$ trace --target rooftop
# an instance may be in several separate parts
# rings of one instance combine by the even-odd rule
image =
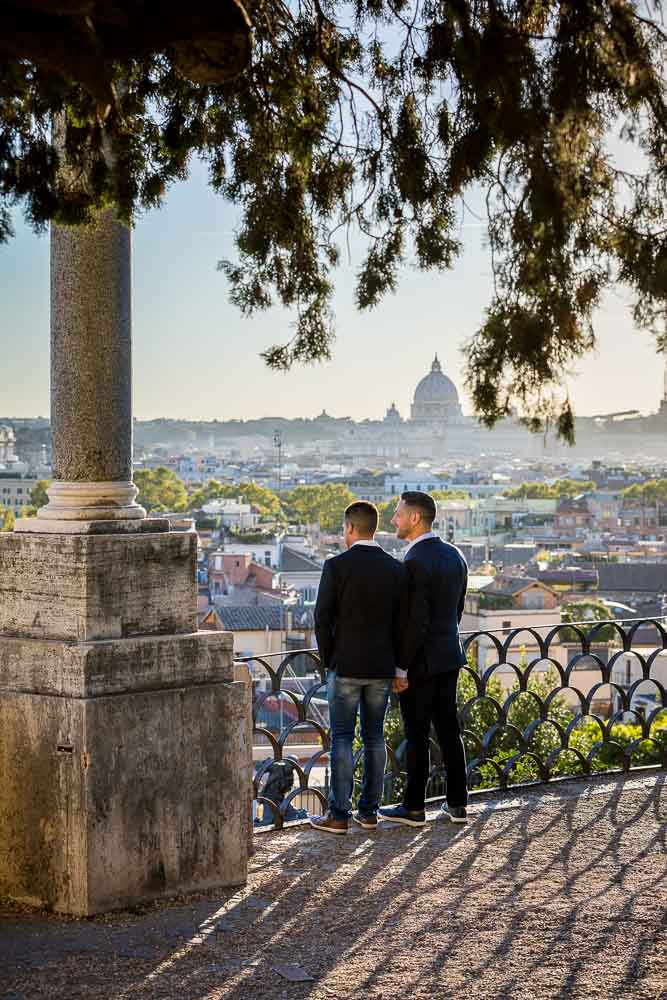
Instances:
[[[598,563],[597,568],[599,580],[599,590],[603,591],[612,590],[626,590],[655,593],[667,592],[667,563],[663,562],[655,563],[629,563]]]
[[[346,837],[323,837],[303,825],[257,836],[247,886],[233,894],[209,892],[123,913],[83,921],[30,912],[17,906],[0,907],[0,958],[5,996],[47,1000],[116,1000],[147,997],[211,1000],[370,998],[424,1000],[656,1000],[665,996],[667,957],[664,890],[667,883],[667,774],[636,772],[628,776],[610,776],[474,797],[468,828],[452,827],[433,810],[425,829],[393,828],[385,823],[373,836],[357,828]],[[288,982],[285,976],[310,978]]]
[[[524,576],[513,576],[502,574],[497,574],[483,589],[483,593],[494,596],[514,596],[520,593],[524,590],[539,583],[536,578]]]
[[[230,606],[218,605],[214,608],[225,630],[234,632],[272,630],[279,630],[284,627],[286,619],[282,605],[274,606],[248,606],[234,605]]]
[[[284,544],[282,551],[281,568],[282,572],[321,572],[322,564],[304,554]]]

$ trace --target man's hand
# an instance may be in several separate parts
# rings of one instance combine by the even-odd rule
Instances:
[[[409,686],[409,682],[407,678],[399,677],[398,676],[393,679],[392,688],[393,692],[399,694],[407,690]]]

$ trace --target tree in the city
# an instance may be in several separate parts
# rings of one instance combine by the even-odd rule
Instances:
[[[0,506],[0,532],[7,532],[13,530],[15,522],[15,516],[13,511],[2,506]]]
[[[346,485],[334,483],[298,486],[286,493],[283,499],[285,511],[289,520],[301,524],[313,524],[318,523],[322,531],[336,533],[342,530],[344,511],[356,498]]]
[[[655,511],[657,526],[663,526],[667,518],[667,479],[662,478],[648,480],[643,483],[633,485],[623,490],[621,494],[624,507],[652,507]]]
[[[503,492],[504,497],[512,499],[558,499],[571,498],[596,489],[596,483],[591,480],[574,480],[565,478],[557,480],[553,483],[539,482],[526,482],[517,487],[508,489]]]
[[[394,531],[392,520],[399,498],[398,496],[394,496],[390,500],[378,503],[377,505],[379,517],[379,530],[390,532]]]
[[[461,500],[470,500],[470,494],[463,489],[442,489],[431,491],[431,494],[436,501]]]
[[[595,627],[597,622],[609,621],[612,617],[609,608],[597,599],[583,599],[564,603],[561,609],[561,621],[569,623],[587,623],[582,627],[585,634]],[[596,642],[606,642],[619,636],[613,625],[603,625],[595,630],[592,639]],[[576,642],[580,641],[575,630],[563,630],[561,637],[562,641]]]
[[[39,480],[31,490],[29,495],[31,505],[35,512],[40,508],[46,505],[49,501],[47,491],[49,484],[49,480]]]
[[[31,225],[87,223],[97,209],[112,205],[126,222],[160,202],[169,183],[186,175],[192,154],[205,159],[212,187],[237,206],[236,259],[221,261],[235,304],[248,316],[277,302],[294,312],[292,339],[267,347],[264,358],[275,368],[329,357],[333,343],[332,276],[351,228],[366,241],[356,281],[356,305],[367,310],[396,288],[403,265],[413,261],[424,270],[452,268],[461,251],[461,221],[478,220],[469,202],[479,203],[490,249],[493,289],[481,326],[466,344],[467,382],[477,411],[489,425],[513,409],[534,429],[553,416],[562,435],[572,438],[573,416],[563,379],[571,363],[595,346],[594,314],[607,287],[622,282],[632,293],[634,324],[656,331],[663,346],[667,277],[667,113],[662,0],[355,0],[230,0],[126,4],[102,0],[3,0],[0,52],[0,239],[11,235],[10,207],[20,202]]]
[[[189,507],[193,510],[199,509],[212,500],[223,499],[241,500],[242,503],[250,504],[255,507],[262,518],[280,521],[284,521],[284,516],[279,498],[273,490],[251,481],[244,481],[239,484],[223,484],[213,478],[199,489],[192,493],[189,500]]]
[[[621,496],[624,501],[638,502],[644,505],[657,505],[667,503],[667,479],[662,478],[660,479],[651,479],[641,483],[634,484],[621,491]]]
[[[159,467],[153,470],[136,470],[134,474],[134,481],[139,491],[137,501],[149,512],[158,513],[162,511],[177,512],[184,511],[187,504],[187,494],[183,483],[173,471],[165,467]]]

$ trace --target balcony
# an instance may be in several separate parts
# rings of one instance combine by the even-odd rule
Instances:
[[[577,777],[586,779],[600,772],[628,772],[635,768],[667,768],[667,633],[662,619],[620,621],[586,622],[462,633],[470,665],[462,670],[459,685],[459,705],[473,796],[494,787],[501,790]],[[253,679],[254,828],[282,827],[326,808],[330,755],[328,711],[321,667],[315,649],[242,658]],[[403,737],[398,707],[392,703],[387,718],[387,764],[384,796],[386,803],[399,800],[405,778]],[[446,779],[435,742],[432,748],[433,765],[427,794],[436,799],[445,795]],[[356,760],[359,777],[363,751],[359,747]]]

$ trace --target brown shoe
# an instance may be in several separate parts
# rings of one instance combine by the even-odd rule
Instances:
[[[335,818],[330,812],[324,816],[318,817],[309,816],[309,824],[315,829],[322,832],[326,832],[334,834],[347,834],[348,830],[348,823],[347,819],[341,820]]]
[[[378,824],[377,815],[366,815],[359,812],[355,812],[352,817],[353,821],[364,829],[373,831],[377,830]]]

